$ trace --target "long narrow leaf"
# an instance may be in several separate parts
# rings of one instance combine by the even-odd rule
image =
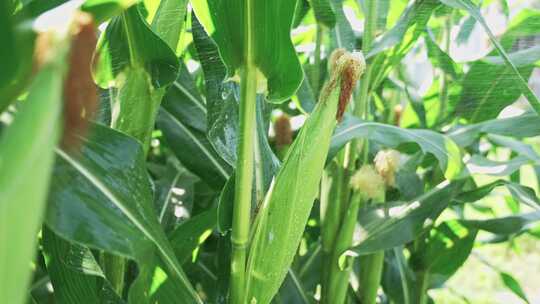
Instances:
[[[68,153],[59,149],[49,201],[49,207],[46,220],[49,227],[64,238],[134,259],[140,264],[156,250],[167,266],[169,271],[182,282],[183,296],[196,302],[200,301],[181,268],[157,220],[157,216],[152,208],[152,195],[151,188],[144,164],[144,153],[139,143],[130,137],[103,126],[94,125],[90,137],[83,139],[85,144],[80,154]],[[82,227],[79,223],[85,223]]]
[[[60,132],[62,88],[65,66],[61,61],[63,54],[59,54],[59,60],[50,64],[41,71],[33,83],[26,101],[21,107],[13,123],[4,131],[0,140],[0,219],[0,243],[7,247],[0,252],[0,303],[8,303],[19,304],[24,303],[31,272],[30,263],[35,253],[35,246],[37,235],[45,205],[51,171],[54,159],[54,148],[58,141]]]
[[[528,85],[527,81],[524,78],[507,53],[492,32],[484,18],[482,16],[478,8],[469,0],[440,0],[442,3],[455,8],[467,10],[471,15],[474,18],[480,23],[488,35],[491,41],[504,60],[509,69],[514,73],[518,80],[518,84],[523,94],[528,100],[532,108],[538,113],[540,113],[540,101],[538,98]]]

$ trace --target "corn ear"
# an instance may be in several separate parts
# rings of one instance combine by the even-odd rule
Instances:
[[[275,179],[270,191],[267,195],[257,219],[248,260],[247,303],[269,303],[278,290],[284,279],[298,247],[315,198],[317,194],[329,147],[331,136],[338,120],[343,112],[355,84],[363,70],[363,60],[359,60],[355,55],[347,53],[340,56],[333,68],[330,79],[323,89],[320,100],[315,109],[305,123],[298,136],[291,146],[282,166]]]

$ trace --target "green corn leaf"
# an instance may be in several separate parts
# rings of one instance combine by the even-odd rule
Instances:
[[[267,130],[265,118],[262,112],[262,107],[266,105],[261,98],[258,98],[257,105],[257,130],[259,150],[255,152],[259,154],[262,167],[262,171],[261,182],[259,191],[266,192],[270,186],[272,180],[280,166],[279,161],[271,149],[268,143],[268,139],[265,130]],[[218,230],[223,234],[232,228],[232,222],[234,199],[234,191],[235,179],[229,178],[222,190],[219,198],[218,209]],[[228,151],[232,156],[236,148],[236,145],[231,145]],[[253,197],[252,204],[255,207],[261,203],[257,201],[257,197]]]
[[[415,275],[409,264],[406,261],[406,259],[403,253],[403,245],[390,250],[385,251],[385,257],[382,277],[381,280],[381,286],[385,293],[389,298],[397,303],[414,303],[410,300],[418,297],[414,294],[417,290],[417,286]],[[355,269],[356,272],[360,271]]]
[[[84,145],[80,153],[70,153],[58,150],[46,220],[48,226],[56,233],[66,239],[109,252],[134,259],[144,271],[147,258],[157,252],[167,267],[168,273],[179,280],[182,292],[181,296],[199,304],[200,300],[187,279],[174,255],[173,251],[162,230],[152,207],[152,193],[149,179],[145,170],[143,150],[137,141],[112,129],[98,125],[93,125],[90,136],[83,139]],[[84,227],[79,225],[85,223]]]
[[[528,304],[530,303],[520,283],[510,274],[506,272],[500,272],[499,274],[502,281],[505,286],[509,289],[516,295],[523,300]]]
[[[224,234],[228,232],[232,227],[233,210],[234,206],[235,190],[235,179],[233,174],[224,186],[220,194],[218,202],[217,217],[217,228],[220,233]]]
[[[432,13],[440,4],[437,0],[416,0],[413,4],[409,6],[401,16],[395,26],[380,37],[375,41],[370,51],[366,57],[369,58],[377,54],[402,43],[407,32],[412,28],[417,36],[422,33],[425,26],[430,18]]]
[[[464,191],[458,195],[457,194],[456,201],[462,203],[474,202],[479,200],[490,194],[494,189],[501,186],[506,187],[511,194],[513,198],[522,203],[525,204],[534,209],[540,210],[540,201],[536,195],[534,189],[510,181],[504,180],[497,180],[472,190]]]
[[[433,284],[440,285],[450,278],[463,264],[469,256],[472,250],[477,234],[477,230],[468,230],[455,221],[449,221],[441,224],[431,231],[427,241],[425,251],[421,252],[422,266],[426,268],[429,273],[429,277]]]
[[[451,202],[452,198],[456,196],[463,184],[462,180],[450,183],[444,182],[422,195],[404,204],[400,203],[387,205],[370,207],[365,208],[359,212],[358,222],[364,231],[357,245],[350,249],[352,251],[347,254],[354,254],[363,255],[393,248],[393,247],[405,244],[413,240],[424,230],[425,225],[431,225],[440,214]],[[389,215],[385,215],[385,210],[388,210]]]
[[[533,212],[525,213],[521,214],[483,220],[459,220],[460,224],[468,228],[482,230],[496,234],[500,234],[504,235],[518,233],[533,226],[540,221],[540,211],[535,211]]]
[[[3,1],[0,4],[0,38],[6,45],[0,49],[0,64],[2,68],[0,72],[0,88],[2,88],[5,84],[10,82],[17,72],[17,66],[19,55],[16,48],[16,39],[13,19],[11,15],[12,11],[9,1]]]
[[[333,28],[336,23],[336,17],[329,0],[310,0],[309,2],[314,11],[317,22],[329,28]]]
[[[267,97],[269,101],[281,102],[286,100],[295,93],[303,78],[302,70],[290,37],[290,31],[297,1],[283,0],[277,0],[269,2],[248,0],[232,0],[227,2],[212,0],[197,0],[192,3],[198,18],[204,26],[207,32],[213,36],[219,48],[221,56],[227,67],[229,77],[235,76],[237,70],[244,65],[246,57],[244,46],[244,37],[251,35],[254,47],[253,54],[249,54],[254,60],[255,65],[266,78],[268,93]],[[247,21],[244,9],[247,1],[252,5],[252,14],[251,19],[253,23],[250,27],[246,26]]]
[[[356,49],[356,37],[353,31],[351,26],[346,17],[343,8],[343,0],[329,0],[335,14],[336,24],[332,29],[330,33],[333,48],[343,48],[351,51]]]
[[[152,86],[150,78],[145,69],[128,67],[125,71],[125,81],[121,84],[115,101],[112,107],[112,127],[121,131],[139,140],[146,150],[149,146],[152,132],[159,105],[164,93],[163,90],[157,90]]]
[[[29,94],[25,102],[21,105],[13,123],[4,130],[0,139],[0,215],[0,244],[9,244],[9,250],[1,250],[0,256],[0,303],[8,303],[19,304],[25,303],[31,272],[30,264],[33,259],[37,235],[45,206],[51,171],[54,160],[54,148],[58,142],[61,128],[62,89],[65,71],[65,66],[63,62],[65,51],[57,53],[57,59],[44,67],[34,80],[29,90]]]
[[[349,141],[356,138],[366,138],[387,147],[396,147],[401,144],[406,143],[416,143],[424,153],[431,153],[438,159],[439,165],[449,180],[457,177],[461,171],[462,167],[461,154],[459,148],[449,137],[430,130],[416,129],[406,129],[384,124],[372,122],[364,122],[356,118],[350,117],[346,117],[342,124],[339,125],[332,137],[331,149],[329,158],[331,158]]]
[[[214,207],[197,215],[181,224],[173,231],[169,235],[169,240],[170,240],[176,255],[180,262],[183,263],[187,262],[196,248],[205,241],[215,227],[217,222],[217,208]]]
[[[466,165],[468,170],[470,174],[482,174],[494,176],[507,176],[517,171],[523,166],[527,164],[532,164],[531,160],[525,157],[521,156],[515,157],[507,161],[497,161],[489,159],[477,154],[475,154],[467,161]]]
[[[34,18],[49,10],[68,2],[68,0],[55,0],[45,1],[33,0],[31,1],[27,1],[21,11],[18,12],[16,16],[22,16],[27,17]]]
[[[427,31],[427,32],[424,36],[424,41],[425,41],[429,57],[432,62],[439,67],[446,73],[451,76],[455,79],[457,78],[456,64],[450,56],[446,52],[442,50],[436,42],[434,35],[431,31]]]
[[[480,61],[473,64],[468,72],[464,77],[462,81],[463,85],[463,89],[459,103],[455,111],[459,116],[467,118],[471,123],[475,123],[496,118],[499,113],[506,107],[518,99],[522,93],[522,87],[516,86],[518,79],[511,68],[505,65],[495,65]],[[520,74],[524,79],[528,79],[532,72],[533,68],[532,64],[521,67],[516,67]]]
[[[528,85],[526,78],[522,75],[522,71],[519,70],[508,55],[503,47],[491,31],[485,20],[482,16],[479,9],[469,0],[441,0],[442,3],[448,6],[459,9],[463,9],[469,12],[469,14],[479,22],[487,33],[491,41],[503,59],[507,67],[507,73],[514,75],[516,81],[512,82],[518,85],[521,92],[528,100],[532,108],[538,113],[540,113],[540,101]]]
[[[534,65],[538,66],[540,59],[540,46],[535,46],[524,49],[521,49],[517,51],[507,54],[510,59],[518,68],[526,66]],[[488,56],[483,59],[484,62],[495,65],[505,65],[504,57],[499,56]]]
[[[0,51],[0,87],[0,114],[21,94],[26,90],[32,78],[32,69],[33,61],[27,59],[33,56],[35,35],[34,31],[29,27],[23,26],[24,22],[11,15],[15,8],[15,4],[11,5],[9,1],[3,1],[0,5],[0,38],[3,42],[4,46]]]
[[[93,256],[91,251],[86,247],[66,241],[44,226],[42,232],[42,238],[43,251],[47,268],[54,290],[55,299],[61,303],[70,304],[84,303],[93,304],[108,303],[120,304],[124,302],[113,290]]]
[[[153,86],[157,88],[169,85],[176,79],[178,70],[179,63],[174,51],[154,32],[142,17],[137,5],[133,5],[120,16],[113,18],[108,25],[97,46],[97,52],[96,63],[94,74],[95,79],[99,86],[106,88],[110,87],[114,85],[119,86],[122,79],[117,79],[117,77],[128,65],[133,68],[144,67],[151,78]]]
[[[332,132],[336,124],[336,118],[339,90],[335,89],[329,92],[328,98],[318,103],[315,109],[306,121],[299,134],[292,145],[276,177],[273,185],[267,194],[256,221],[248,263],[247,301],[254,301],[261,304],[268,303],[277,292],[287,273],[289,267],[295,254],[317,192],[329,146]]]
[[[492,143],[498,146],[505,147],[509,148],[518,155],[526,158],[534,162],[540,162],[540,156],[535,150],[532,145],[523,142],[512,138],[493,134],[487,136],[487,139]]]
[[[169,111],[169,102],[167,102],[160,110],[157,120],[158,126],[163,132],[167,142],[179,160],[183,162],[187,168],[195,174],[202,177],[211,186],[216,189],[220,189],[228,179],[231,173],[231,168],[217,153],[214,148],[210,143],[205,133],[191,127],[186,123],[172,110]]]
[[[161,0],[151,25],[152,30],[165,41],[172,50],[176,50],[182,34],[184,21],[186,16],[187,8],[186,8],[188,1],[186,0]]]
[[[175,228],[168,236],[176,256],[180,263],[186,266],[190,265],[194,253],[198,251],[202,243],[210,236],[212,231],[216,224],[216,208],[212,208],[187,220]],[[160,261],[158,256],[154,255],[144,265],[145,269],[141,272],[145,279],[140,279],[139,286],[134,287],[140,292],[141,296],[147,293],[151,293],[151,303],[192,303],[192,300],[188,298],[181,298],[177,296],[183,292],[178,288],[183,283],[175,277],[167,275],[166,266]]]
[[[119,14],[134,4],[141,0],[86,0],[80,7],[81,11],[83,11],[92,14],[96,23],[101,23],[106,21],[110,18]],[[69,1],[67,0],[51,0],[47,1],[33,0],[28,1],[24,1],[22,9],[17,12],[16,16],[24,18],[34,18],[61,5]]]
[[[121,13],[131,6],[140,1],[138,0],[87,0],[81,5],[80,9],[85,12],[92,14],[97,25],[98,24],[104,22],[113,17]]]
[[[182,204],[186,206],[193,206],[195,199],[195,185],[200,179],[183,167],[178,168],[179,164],[172,163],[163,170],[165,171],[155,175],[160,177],[154,181],[155,190],[154,199],[154,205],[158,215],[158,219],[164,230],[167,234],[175,228],[181,219],[180,219],[175,216],[175,212],[177,205],[175,204],[176,200],[181,200]],[[178,189],[182,189],[183,193],[177,192]]]
[[[538,115],[531,113],[525,113],[525,114],[509,118],[488,120],[480,123],[458,127],[447,135],[457,144],[463,148],[472,144],[481,136],[485,134],[493,134],[507,136],[515,138],[525,138],[540,135],[540,118]]]
[[[230,110],[223,110],[226,106],[225,101],[234,102],[233,97],[229,96],[226,101],[222,100],[222,82],[225,75],[224,67],[219,59],[216,47],[195,19],[193,28],[195,44],[198,49],[200,60],[205,73],[206,95],[205,99],[199,94],[192,79],[184,65],[181,65],[179,76],[168,91],[164,99],[157,121],[174,153],[193,173],[200,176],[215,189],[220,189],[231,175],[231,165],[235,164],[227,148],[230,143],[229,139],[233,136],[232,140],[236,139],[235,116],[223,117],[219,113],[230,113]],[[218,130],[228,135],[220,138],[226,138],[225,143],[218,141],[208,134],[212,130]],[[221,128],[213,128],[216,120],[222,121]]]
[[[229,165],[236,166],[236,145],[238,130],[238,98],[234,95],[238,95],[238,91],[236,87],[233,83],[224,81],[226,76],[226,67],[220,59],[217,45],[214,42],[207,34],[194,14],[192,14],[193,32],[194,43],[203,71],[207,105],[207,113],[206,120],[208,137],[214,147],[218,153]]]
[[[202,132],[206,132],[207,128],[206,120],[207,112],[207,106],[204,98],[197,90],[195,83],[184,64],[181,63],[178,77],[168,90],[162,101],[162,107],[166,108],[170,113],[176,116],[187,125]]]
[[[311,113],[313,110],[315,106],[316,102],[316,98],[312,88],[309,82],[307,77],[304,77],[304,79],[302,83],[297,92],[297,97],[299,105],[300,108],[306,113]]]
[[[281,287],[279,292],[276,296],[273,301],[280,303],[287,303],[310,304],[315,302],[308,294],[304,288],[302,282],[294,270],[290,269],[289,270],[286,277]]]

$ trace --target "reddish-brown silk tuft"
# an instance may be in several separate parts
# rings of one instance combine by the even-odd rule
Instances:
[[[274,126],[275,138],[276,146],[281,147],[291,145],[293,138],[293,132],[291,127],[290,120],[288,116],[284,114],[276,119]]]
[[[92,78],[91,68],[92,66],[91,62],[97,42],[97,37],[95,25],[90,15],[82,13],[77,16],[74,22],[74,28],[69,58],[69,67],[64,84],[64,132],[62,140],[62,146],[70,150],[77,149],[80,145],[80,136],[86,133],[88,126],[88,121],[92,116],[97,108],[98,100],[98,95],[97,88]]]
[[[355,75],[355,71],[353,67],[346,67],[342,73],[341,82],[341,87],[338,106],[338,110],[335,118],[339,121],[341,121],[345,112],[353,91],[357,78]]]

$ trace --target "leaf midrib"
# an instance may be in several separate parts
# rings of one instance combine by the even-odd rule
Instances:
[[[170,250],[167,250],[156,238],[151,232],[147,230],[141,222],[126,208],[121,200],[90,170],[76,160],[60,149],[56,148],[56,153],[72,166],[113,203],[136,227],[139,230],[156,246],[166,261],[173,270],[177,276],[184,284],[194,298],[194,299],[198,299],[198,297],[193,290],[188,287],[192,285],[187,279],[179,267],[179,265],[170,255]]]
[[[219,162],[197,138],[185,125],[164,108],[162,107],[163,112],[167,114],[193,141],[206,156],[212,163],[220,173],[227,180],[230,176],[225,169]]]

